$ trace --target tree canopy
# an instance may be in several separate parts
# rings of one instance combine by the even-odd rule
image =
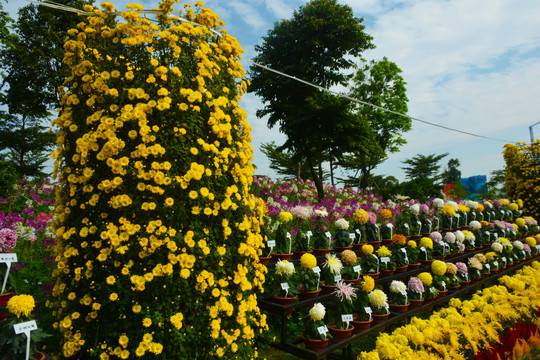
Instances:
[[[366,122],[364,118],[353,115],[351,101],[336,97],[320,90],[289,78],[279,76],[256,66],[250,67],[251,83],[249,90],[262,98],[265,104],[264,108],[257,111],[258,118],[268,116],[267,124],[271,128],[277,125],[288,138],[280,148],[294,153],[297,159],[304,159],[311,170],[311,175],[317,187],[319,199],[325,196],[322,184],[323,171],[321,163],[331,157],[335,158],[345,153],[362,151],[361,141],[366,132]],[[373,48],[372,37],[364,32],[363,19],[355,17],[350,7],[338,4],[336,0],[314,0],[307,3],[294,13],[292,18],[277,22],[263,39],[262,44],[255,47],[257,54],[253,61],[324,87],[339,85],[346,86],[351,76],[343,72],[354,67],[354,59],[360,56],[364,50]]]

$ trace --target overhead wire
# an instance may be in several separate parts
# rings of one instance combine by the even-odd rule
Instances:
[[[333,95],[341,97],[362,105],[369,106],[377,109],[386,112],[428,125],[440,128],[445,130],[494,141],[509,143],[517,143],[516,141],[512,141],[481,135],[435,123],[385,108],[365,101],[354,98],[346,94],[326,88],[308,81],[258,63],[248,59],[241,59],[253,65],[274,73],[329,93]],[[92,15],[92,12],[88,12],[72,7],[56,3],[50,0],[43,0],[39,1],[35,0],[26,0],[32,3],[66,11],[73,12],[84,15]],[[204,27],[206,26],[178,16],[178,19],[184,22],[190,23],[191,25]],[[159,14],[161,10],[134,10],[144,14]],[[222,38],[222,34],[213,29],[208,30]]]

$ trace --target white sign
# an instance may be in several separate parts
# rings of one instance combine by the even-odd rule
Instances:
[[[325,235],[330,239],[332,237],[331,233],[327,231],[326,233],[325,231]]]
[[[425,252],[426,250],[426,248],[422,246],[421,248],[420,246],[420,250]]]
[[[489,270],[490,270],[490,265],[488,264],[483,265]]]
[[[320,334],[324,334],[325,336],[327,332],[328,334],[328,329],[325,324],[324,326],[321,326],[317,328],[317,329],[319,333]]]
[[[353,271],[360,274],[361,270],[361,266],[360,265],[356,265],[353,267]]]
[[[499,264],[498,261],[494,261],[493,264],[494,266],[498,268]]]
[[[26,335],[27,342],[26,351],[26,360],[29,360],[30,356],[30,344],[31,336],[30,332],[37,329],[37,325],[35,321],[36,320],[34,320],[26,322],[13,325],[14,329],[14,330],[17,335],[23,333]]]
[[[372,309],[369,307],[364,307],[365,313],[369,315],[369,320],[373,319],[372,318]]]
[[[353,240],[355,239],[355,234],[353,233],[349,233],[349,237],[352,241]]]
[[[288,290],[290,287],[288,283],[286,282],[282,283],[281,284],[281,288],[284,290]]]
[[[342,317],[342,322],[345,322],[347,324],[347,328],[349,328],[349,322],[352,321],[353,321],[353,315],[351,314],[343,314]]]
[[[309,237],[311,237],[313,234],[311,230],[310,230],[306,232],[306,236]]]
[[[540,250],[540,245],[536,245],[536,249],[539,250]]]
[[[320,266],[314,266],[312,270],[316,273],[320,274],[321,270],[319,267]]]
[[[3,253],[5,254],[0,254],[0,263],[5,263],[7,267],[7,269],[4,277],[0,294],[4,293],[8,277],[12,262],[17,262],[17,254],[15,253]]]
[[[407,292],[405,290],[401,290],[400,293],[405,296],[407,296]]]
[[[388,257],[383,257],[379,260],[382,260],[380,261],[386,264],[389,262],[390,262],[390,258]]]
[[[361,236],[361,230],[359,229],[355,229],[355,232]]]
[[[342,280],[342,279],[341,275],[335,275],[334,280],[336,283]]]
[[[291,239],[292,237],[292,235],[291,234],[287,232],[286,237],[288,238],[286,239]]]
[[[404,226],[404,227],[408,229],[409,227],[410,226],[406,223],[402,225]]]
[[[393,224],[391,223],[389,223],[385,225],[387,226],[387,227],[391,229],[393,229]]]
[[[441,281],[441,283],[444,289],[446,290],[446,285],[445,281]]]

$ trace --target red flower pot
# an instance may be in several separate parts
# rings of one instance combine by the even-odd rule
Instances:
[[[275,252],[273,252],[272,255],[272,259],[277,262],[279,260],[285,261],[283,260],[285,260],[289,261],[292,257],[293,254],[292,253],[286,254],[279,254]]]
[[[296,300],[297,297],[283,297],[273,296],[273,298],[272,298],[274,302],[281,305],[286,306],[292,305]],[[287,311],[287,315],[290,315],[295,310],[293,309]]]
[[[321,285],[321,295],[329,294],[334,292],[337,288],[337,286],[335,285]]]
[[[415,263],[417,264],[409,264],[408,266],[408,270],[414,270],[418,269],[421,265],[420,263]]]
[[[385,277],[386,276],[390,276],[394,274],[394,270],[381,270],[381,276]]]
[[[448,290],[440,290],[438,294],[437,298],[441,298],[447,295]]]
[[[400,267],[396,267],[395,272],[396,273],[402,273],[407,271],[408,267],[408,265]]]
[[[325,349],[328,345],[329,339],[323,340],[319,340],[307,339],[303,334],[302,337],[305,344],[308,349],[315,352],[319,352]]]
[[[323,256],[330,253],[330,249],[313,249],[312,252],[313,255],[316,256]]]
[[[371,319],[366,321],[362,321],[358,320],[358,314],[353,314],[354,319],[356,319],[351,322],[354,328],[353,333],[356,334],[364,330],[368,329],[371,325],[373,321],[372,317]]]
[[[354,287],[357,287],[359,283],[359,279],[343,279],[344,283],[349,284],[350,284]]]
[[[333,248],[334,252],[339,253],[343,252],[345,250],[350,250],[354,247],[352,245],[351,246],[343,247],[335,247]]]
[[[410,303],[409,309],[411,310],[421,306],[423,304],[424,300],[425,299],[420,300],[414,299],[409,299]]]
[[[332,343],[337,343],[342,341],[346,339],[351,336],[354,329],[354,327],[351,323],[347,329],[337,329],[334,323],[329,323],[327,326],[329,331],[333,338],[331,340]]]
[[[390,314],[390,312],[389,312],[386,314],[381,315],[377,314],[372,314],[373,319],[373,323],[371,324],[375,325],[379,324],[388,320],[388,318]]]
[[[268,264],[271,258],[272,257],[259,257],[259,262],[262,264]]]
[[[368,273],[367,275],[372,277],[374,279],[378,279],[380,275],[380,272],[376,272],[378,273]]]
[[[308,299],[311,299],[319,296],[319,293],[321,293],[321,289],[314,291],[305,291],[303,286],[302,289],[300,291],[299,299],[300,301]]]
[[[401,305],[393,304],[389,304],[390,310],[391,311],[399,313],[402,313],[407,312],[410,306],[410,304]]]
[[[462,281],[460,285],[460,288],[465,288],[470,285],[471,281],[469,280],[467,281]]]

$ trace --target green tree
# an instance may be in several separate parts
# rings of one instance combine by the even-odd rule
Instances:
[[[491,172],[485,185],[482,190],[481,195],[486,198],[497,198],[506,196],[506,191],[505,187],[506,181],[506,169],[499,169]]]
[[[402,161],[402,163],[409,166],[402,167],[408,181],[400,184],[400,193],[412,197],[410,198],[425,199],[431,196],[436,196],[440,194],[441,187],[438,183],[443,175],[439,174],[440,168],[439,161],[448,155],[448,153],[438,155],[434,154],[426,155],[418,154],[412,158]]]
[[[343,153],[362,151],[359,144],[366,132],[365,119],[352,114],[352,106],[348,100],[338,98],[320,90],[286,77],[280,76],[256,66],[250,67],[251,83],[249,90],[262,98],[265,104],[264,108],[257,111],[257,117],[268,116],[268,126],[272,128],[278,124],[280,131],[288,137],[281,148],[305,158],[318,192],[319,199],[324,198],[323,179],[323,162],[331,158],[337,162]],[[255,48],[257,55],[253,61],[327,88],[336,85],[346,86],[351,75],[345,74],[344,70],[351,69],[362,52],[367,49],[373,48],[372,37],[364,32],[363,19],[355,17],[350,7],[338,4],[336,0],[314,0],[307,3],[294,13],[292,18],[278,22]]]
[[[447,166],[445,170],[442,175],[443,177],[443,182],[444,184],[448,184],[452,183],[453,184],[459,182],[461,178],[461,172],[459,169],[460,164],[461,166],[459,159],[455,158],[457,159],[449,159]]]
[[[373,142],[365,144],[366,151],[353,154],[346,166],[354,169],[358,169],[360,173],[359,187],[366,188],[369,184],[371,171],[387,158],[389,154],[397,152],[401,146],[406,143],[403,133],[411,129],[411,119],[391,113],[370,106],[360,105],[356,108],[360,115],[366,118],[373,132]],[[406,90],[406,83],[401,75],[402,71],[396,64],[385,57],[379,61],[364,62],[364,66],[359,68],[353,79],[354,84],[350,94],[354,98],[397,112],[404,114],[408,112]]]

